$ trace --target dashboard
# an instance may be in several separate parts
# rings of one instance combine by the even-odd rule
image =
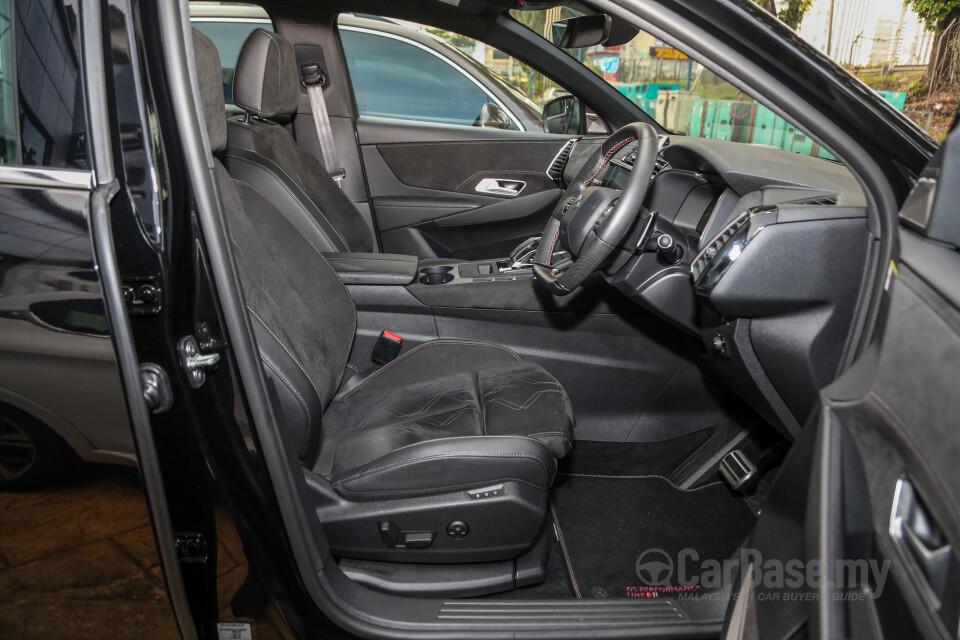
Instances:
[[[864,195],[855,177],[842,164],[764,146],[676,136],[661,141],[660,151],[638,222],[604,270],[609,281],[633,300],[681,328],[698,343],[705,367],[788,436],[795,436],[816,400],[818,390],[834,379],[853,340],[852,324],[875,238]],[[637,152],[635,143],[617,151],[591,184],[621,190]],[[669,234],[682,248],[682,258],[668,265],[659,254],[635,246],[650,225],[660,234]]]

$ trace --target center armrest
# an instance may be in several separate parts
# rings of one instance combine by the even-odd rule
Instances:
[[[410,255],[378,253],[331,252],[323,254],[327,261],[344,283],[352,285],[407,285],[412,283],[417,275],[419,258]]]

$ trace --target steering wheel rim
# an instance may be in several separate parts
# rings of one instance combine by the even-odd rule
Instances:
[[[636,122],[623,127],[607,138],[593,158],[582,167],[575,179],[562,195],[545,228],[533,262],[534,275],[551,293],[561,296],[569,294],[582,284],[609,256],[623,239],[636,220],[647,192],[657,156],[659,139],[656,130],[648,123]],[[553,252],[560,238],[562,218],[568,209],[566,205],[583,192],[608,164],[615,153],[635,140],[638,144],[638,153],[629,177],[612,211],[589,232],[583,246],[568,268],[560,272],[551,263]]]

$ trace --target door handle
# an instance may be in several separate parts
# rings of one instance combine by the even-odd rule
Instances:
[[[515,197],[522,191],[525,186],[525,182],[517,180],[490,178],[484,178],[479,182],[475,188],[477,192],[510,197]]]
[[[889,530],[892,539],[902,558],[910,568],[914,580],[935,609],[939,609],[946,589],[952,561],[953,551],[943,532],[919,497],[910,480],[906,477],[902,477],[898,480],[895,492]]]
[[[903,523],[904,544],[918,564],[922,574],[934,592],[938,594],[942,593],[945,588],[952,549],[950,544],[944,543],[931,547],[920,533],[916,532],[913,524],[908,521]]]

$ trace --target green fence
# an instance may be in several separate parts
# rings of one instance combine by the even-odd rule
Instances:
[[[904,108],[907,95],[907,92],[883,91],[878,91],[876,92],[882,96],[882,97],[896,108],[902,111]]]
[[[681,134],[714,139],[729,140],[768,145],[802,154],[831,159],[836,158],[803,132],[759,103],[752,102],[738,103],[744,106],[734,109],[736,101],[724,100],[706,100],[694,95],[690,103],[690,116],[686,131],[676,131]],[[670,91],[679,89],[679,85],[646,83],[642,84],[616,84],[617,88],[644,111],[659,121],[674,121],[667,114],[657,112],[657,96],[660,90]],[[906,98],[906,92],[877,91],[896,108],[903,110]],[[744,108],[749,108],[749,114],[743,127],[736,127],[732,121],[732,113],[742,113]]]

